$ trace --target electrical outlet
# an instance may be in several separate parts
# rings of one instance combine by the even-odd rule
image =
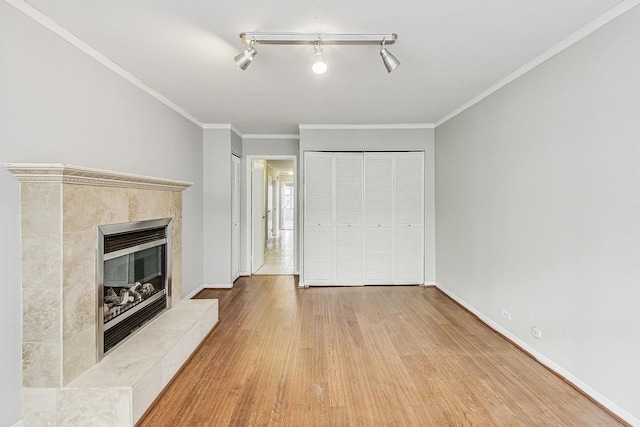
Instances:
[[[509,312],[503,308],[502,311],[502,316],[511,321],[511,316],[510,312]]]
[[[542,337],[542,333],[539,327],[534,326],[533,328],[532,326],[532,333],[535,338],[540,338]]]

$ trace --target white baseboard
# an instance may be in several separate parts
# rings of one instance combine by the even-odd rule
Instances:
[[[436,282],[430,281],[428,282],[424,282],[423,286],[426,287],[433,287],[437,286]]]
[[[204,283],[203,288],[210,289],[228,289],[233,288],[233,284],[205,284]]]
[[[587,395],[616,415],[633,426],[640,426],[640,420],[615,404],[585,383],[529,345],[480,312],[440,284],[436,282],[435,286],[440,290],[480,319],[484,323],[520,347],[531,355],[540,363],[560,376]]]
[[[200,292],[204,289],[229,289],[233,287],[233,285],[231,284],[205,284],[200,286],[190,293],[183,298],[184,299],[191,299]]]
[[[203,285],[201,286],[200,286],[190,293],[183,298],[184,299],[191,299],[201,291],[204,289],[204,285]]]

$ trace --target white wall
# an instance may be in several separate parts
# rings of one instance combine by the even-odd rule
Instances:
[[[231,260],[231,184],[232,154],[242,155],[242,146],[241,138],[230,128],[220,129],[205,129],[203,137],[204,191],[203,199],[204,207],[203,233],[204,237],[203,248],[203,277],[205,285],[222,286],[230,286],[232,281]],[[241,260],[240,268],[244,267]]]
[[[183,291],[185,295],[202,284],[202,129],[140,90],[4,2],[0,3],[0,164],[8,162],[38,162],[61,163],[189,181],[196,184],[183,193]],[[2,280],[0,287],[0,326],[0,426],[12,425],[20,419],[21,327],[19,183],[12,175],[0,166],[0,276]]]
[[[434,177],[434,129],[423,127],[410,127],[368,128],[360,126],[351,129],[345,128],[328,128],[300,125],[300,155],[302,160],[304,151],[407,151],[411,150],[424,151],[425,195],[425,208],[424,212],[425,222],[425,275],[424,279],[427,284],[435,282],[435,219],[434,194],[435,190]],[[299,162],[300,175],[298,182],[303,183],[303,164]],[[301,187],[299,191],[299,206],[302,206],[303,195]],[[302,209],[298,209],[298,223],[302,224]],[[300,229],[299,247],[303,247],[302,227]]]
[[[589,391],[608,400],[635,424],[640,425],[640,206],[640,7],[635,8],[436,129],[436,234],[438,284],[560,368]],[[541,339],[534,338],[530,331],[535,324],[544,333]],[[510,322],[501,316],[502,307],[513,315]]]

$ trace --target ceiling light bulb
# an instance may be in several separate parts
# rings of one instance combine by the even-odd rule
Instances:
[[[312,71],[317,74],[324,74],[327,70],[327,65],[324,60],[324,56],[321,48],[318,42],[314,49],[314,62],[312,66]]]
[[[251,42],[250,47],[244,51],[234,57],[234,60],[236,64],[240,69],[245,70],[250,65],[258,51],[254,47],[254,42]]]

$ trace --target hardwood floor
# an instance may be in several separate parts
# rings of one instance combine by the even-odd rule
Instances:
[[[308,426],[317,425],[346,426],[448,426],[457,425],[498,426],[601,426],[624,425],[475,318],[435,288],[412,287],[296,288],[293,276],[254,276],[239,279],[232,290],[204,290],[196,298],[218,298],[220,322],[140,422],[138,426],[235,426],[268,425]]]

